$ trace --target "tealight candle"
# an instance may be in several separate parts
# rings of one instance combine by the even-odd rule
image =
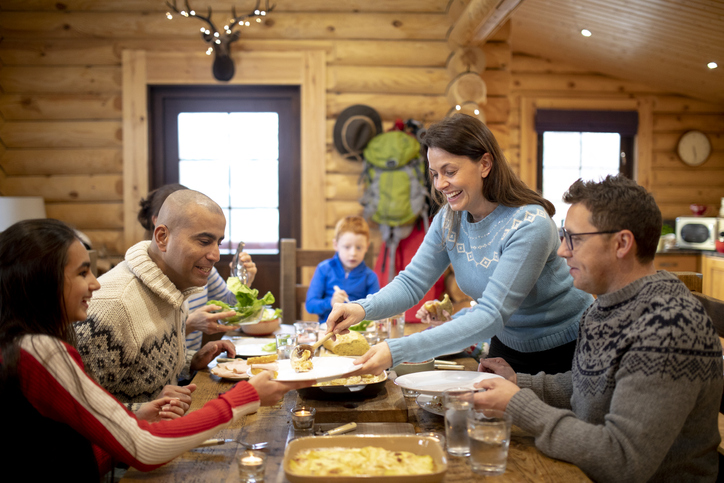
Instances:
[[[242,455],[239,461],[239,474],[242,482],[250,483],[263,482],[266,462],[266,454],[260,451],[250,450],[246,450]]]
[[[314,422],[314,418],[316,413],[316,409],[312,407],[296,407],[291,410],[293,426],[295,430],[308,430],[313,428]]]

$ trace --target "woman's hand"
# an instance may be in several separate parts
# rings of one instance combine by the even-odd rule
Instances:
[[[179,399],[171,397],[164,397],[159,399],[142,404],[135,414],[138,419],[150,422],[158,422],[164,420],[170,420],[175,419],[184,415],[185,411]]]
[[[237,313],[233,311],[214,312],[220,307],[216,305],[205,305],[190,313],[186,323],[186,335],[196,331],[201,331],[206,334],[213,334],[238,329],[238,326],[220,324],[218,321],[225,318],[235,316]]]
[[[249,382],[255,389],[260,399],[261,406],[270,406],[275,404],[290,390],[294,390],[312,386],[317,382],[314,380],[310,381],[288,382],[282,382],[271,379],[271,371],[263,371],[250,379]]]
[[[337,335],[347,333],[349,327],[358,323],[365,318],[365,311],[362,306],[356,303],[336,303],[326,321],[327,325],[327,333],[333,332]]]
[[[479,372],[484,372],[496,374],[501,376],[512,383],[517,384],[517,374],[509,364],[503,358],[489,358],[485,359],[481,359],[478,369]]]
[[[196,389],[196,384],[190,384],[185,386],[169,385],[164,386],[160,394],[161,397],[165,397],[172,398],[178,401],[178,405],[183,409],[184,413],[188,410],[192,401],[192,394]]]
[[[374,346],[362,356],[352,362],[356,365],[362,365],[362,367],[349,375],[351,376],[365,374],[379,375],[385,370],[391,367],[392,363],[392,358],[390,350],[386,342],[382,342]]]
[[[443,319],[439,320],[426,309],[425,310],[424,303],[417,312],[416,317],[423,323],[430,324],[431,327],[436,327],[443,324],[448,321],[452,320],[451,315],[447,311],[443,311]]]
[[[478,392],[474,394],[474,402],[475,408],[486,409],[496,409],[501,411],[505,411],[510,400],[521,389],[515,384],[506,380],[498,378],[485,379],[475,384],[474,387],[485,389],[483,392]]]

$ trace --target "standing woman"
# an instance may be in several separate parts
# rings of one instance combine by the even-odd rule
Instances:
[[[381,319],[403,312],[416,304],[451,263],[458,283],[463,292],[477,301],[477,305],[459,312],[451,321],[433,329],[399,339],[390,339],[375,346],[356,362],[365,364],[359,372],[378,373],[391,366],[404,362],[414,362],[461,350],[484,339],[492,338],[488,357],[504,357],[518,372],[535,373],[542,371],[552,374],[570,370],[581,314],[593,301],[591,296],[575,288],[565,261],[555,254],[560,244],[557,228],[550,217],[555,213],[553,205],[523,183],[509,167],[493,135],[483,123],[472,117],[459,114],[431,126],[422,141],[426,150],[434,196],[443,206],[434,219],[422,245],[405,270],[379,292],[350,304],[336,304],[328,319],[328,331],[339,333],[363,319]]]
[[[304,385],[271,381],[268,375],[260,375],[239,384],[202,408],[185,416],[176,399],[167,397],[144,404],[134,416],[121,403],[87,376],[75,344],[73,322],[86,319],[89,300],[100,285],[91,272],[88,253],[71,228],[58,220],[44,219],[16,223],[0,234],[0,410],[5,419],[5,438],[8,442],[3,449],[4,460],[32,475],[33,480],[55,480],[59,472],[69,468],[75,481],[98,481],[112,466],[115,459],[145,471],[158,467],[208,438],[240,416],[253,412],[260,404],[273,405],[287,391]]]

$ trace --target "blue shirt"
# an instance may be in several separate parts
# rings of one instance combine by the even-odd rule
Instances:
[[[393,365],[408,361],[418,361],[461,350],[475,342],[497,336],[506,346],[521,352],[533,352],[547,350],[575,340],[577,336],[579,321],[584,311],[593,301],[592,296],[575,288],[565,261],[556,254],[560,241],[556,226],[541,205],[510,207],[499,205],[492,213],[476,224],[469,220],[467,211],[462,213],[458,236],[445,239],[444,224],[450,210],[446,208],[436,215],[422,244],[406,268],[377,294],[358,301],[366,311],[366,318],[376,320],[403,312],[419,301],[448,266],[452,264],[457,282],[462,291],[477,301],[477,305],[456,314],[451,322],[404,338],[387,340],[393,359]]]
[[[380,289],[377,275],[362,262],[352,270],[347,273],[337,253],[333,258],[323,261],[317,266],[308,290],[305,305],[307,312],[319,315],[320,322],[325,322],[332,308],[331,302],[335,285],[346,292],[351,301],[375,293]]]

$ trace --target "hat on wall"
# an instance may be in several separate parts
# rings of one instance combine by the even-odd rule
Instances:
[[[363,161],[362,152],[369,141],[378,134],[382,133],[382,122],[380,117],[376,110],[366,105],[353,105],[343,110],[338,117],[335,123],[333,133],[333,138],[336,149],[345,159]]]

